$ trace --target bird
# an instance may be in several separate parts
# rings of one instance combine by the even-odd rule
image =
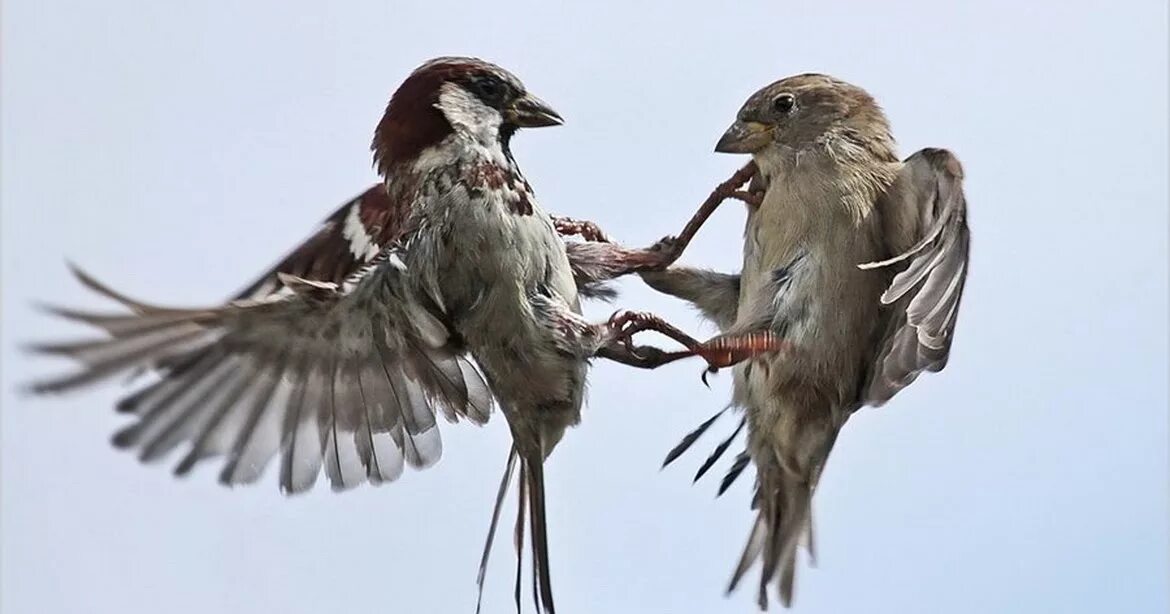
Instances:
[[[726,592],[731,593],[756,561],[763,562],[756,603],[766,611],[772,582],[784,607],[792,604],[798,543],[805,534],[810,558],[815,558],[811,500],[837,436],[850,416],[864,406],[881,406],[926,371],[941,371],[948,362],[968,267],[970,238],[962,167],[954,153],[930,147],[899,161],[887,117],[869,92],[828,75],[808,73],[783,78],[751,94],[715,147],[717,152],[750,155],[748,189],[736,196],[747,203],[742,269],[737,275],[681,266],[640,274],[653,289],[688,301],[724,332],[742,334],[767,330],[786,341],[788,350],[761,355],[734,367],[731,407],[742,412],[738,429],[701,465],[696,480],[712,466],[746,424],[746,450],[736,457],[718,489],[721,495],[750,463],[756,470],[753,504],[757,516]],[[667,465],[688,449],[722,412],[689,434],[667,456]]]
[[[150,304],[121,294],[78,268],[75,273],[83,285],[122,306],[121,313],[100,313],[46,305],[51,314],[98,328],[104,337],[76,342],[32,344],[31,350],[80,362],[78,371],[30,384],[34,393],[64,392],[125,373],[150,372],[152,379],[116,404],[135,419],[112,437],[117,447],[135,450],[142,461],[159,460],[185,443],[188,449],[173,471],[182,476],[205,459],[223,459],[219,480],[227,486],[255,482],[278,455],[280,489],[290,495],[310,489],[323,469],[334,490],[395,481],[405,469],[433,466],[443,451],[436,418],[484,424],[498,402],[513,437],[480,566],[479,592],[502,504],[514,474],[519,473],[516,554],[522,560],[525,524],[531,535],[534,601],[547,614],[555,611],[550,579],[543,463],[569,428],[580,421],[589,359],[599,355],[645,367],[661,356],[630,345],[631,333],[661,326],[652,314],[621,311],[608,321],[593,324],[581,316],[580,299],[607,279],[648,267],[664,267],[673,253],[666,249],[632,250],[613,244],[591,224],[551,216],[541,208],[512,154],[511,141],[519,129],[558,126],[564,120],[508,70],[478,58],[447,56],[427,61],[410,73],[390,98],[372,140],[373,163],[382,180],[339,207],[310,237],[225,304],[199,309]],[[580,233],[595,240],[568,247],[561,234]],[[515,604],[520,608],[520,563],[518,559]]]

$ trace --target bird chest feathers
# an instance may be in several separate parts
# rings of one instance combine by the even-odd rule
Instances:
[[[878,321],[878,298],[886,280],[883,275],[858,269],[857,264],[873,260],[881,248],[870,229],[877,223],[875,214],[858,219],[832,183],[798,185],[778,177],[771,182],[761,206],[750,212],[745,231],[745,250],[738,318],[740,323],[765,320],[797,348],[775,375],[806,380],[822,376],[852,374],[861,360],[855,354],[872,333]],[[771,388],[776,382],[760,383]]]
[[[545,285],[576,305],[576,288],[565,251],[548,215],[541,210],[523,178],[490,158],[476,156],[461,164],[463,178],[457,182],[438,180],[423,191],[416,251],[425,255],[419,259],[433,268],[430,274],[446,309],[457,319],[483,319],[524,308],[528,294]]]

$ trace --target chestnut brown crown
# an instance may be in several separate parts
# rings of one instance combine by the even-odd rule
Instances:
[[[510,72],[490,62],[470,57],[439,57],[426,62],[413,71],[393,94],[377,127],[371,147],[376,168],[384,176],[401,163],[415,160],[422,151],[439,143],[454,132],[454,127],[439,105],[444,86],[452,85],[460,88],[485,107],[499,113],[499,138],[504,146],[518,128],[551,126],[563,123],[561,117],[545,103],[527,92],[522,82]]]

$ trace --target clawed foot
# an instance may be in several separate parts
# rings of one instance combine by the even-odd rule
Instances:
[[[649,312],[629,311],[623,310],[613,314],[607,324],[614,342],[620,345],[627,352],[636,357],[640,357],[638,346],[633,345],[633,336],[640,332],[651,330],[658,332],[682,344],[690,350],[699,346],[699,342],[677,328],[663,320],[658,316]],[[689,351],[680,353],[680,357],[691,355]]]
[[[554,226],[557,232],[564,236],[579,236],[586,241],[593,242],[601,242],[608,243],[612,242],[611,238],[595,223],[591,221],[579,220],[566,217],[553,217]]]
[[[686,246],[686,243],[676,236],[671,235],[661,239],[645,250],[648,260],[647,270],[664,270],[678,260]]]
[[[743,202],[757,209],[762,204],[763,198],[763,192],[757,191],[736,191],[730,193],[729,197]]]
[[[615,313],[605,325],[611,340],[609,355],[624,357],[626,363],[647,368],[651,368],[691,356],[701,357],[709,364],[703,375],[704,384],[708,374],[766,353],[784,350],[789,346],[777,335],[770,331],[757,331],[746,333],[717,336],[705,342],[699,342],[653,313],[632,311],[620,311]],[[633,336],[642,331],[656,331],[674,340],[687,348],[683,351],[665,352],[651,347],[634,345]]]

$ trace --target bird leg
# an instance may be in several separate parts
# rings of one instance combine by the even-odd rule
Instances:
[[[579,236],[586,241],[590,242],[613,243],[612,239],[594,222],[586,220],[578,220],[573,218],[556,216],[552,216],[554,227],[558,234],[565,236]]]
[[[621,343],[612,343],[598,349],[595,355],[625,365],[645,369],[654,369],[677,360],[691,356],[690,352],[667,352],[653,346],[636,345],[632,346]]]
[[[757,207],[763,198],[757,191],[743,191],[739,189],[757,174],[758,169],[753,160],[737,171],[727,180],[717,185],[677,236],[669,236],[662,239],[649,249],[662,253],[660,259],[662,263],[661,268],[665,268],[678,259],[702,226],[722,203],[729,198],[737,199]]]
[[[676,352],[666,352],[662,354],[663,364],[682,358],[695,355],[702,344],[700,342],[656,315],[648,312],[630,311],[617,311],[604,326],[607,330],[611,343],[623,347],[630,353],[637,356],[638,352],[632,341],[633,335],[645,331],[655,331],[676,341],[688,349],[686,351]]]
[[[762,204],[763,198],[763,193],[755,191],[744,191],[736,191],[729,194],[729,197],[743,202],[753,207],[757,208]]]
[[[739,189],[757,173],[755,162],[750,162],[714,189],[679,235],[666,237],[647,248],[627,248],[617,243],[594,222],[564,217],[552,217],[554,227],[561,236],[581,236],[585,242],[567,242],[566,249],[574,275],[580,286],[606,281],[634,273],[664,270],[677,260],[702,225],[725,199],[734,198],[757,207],[762,198],[758,193]]]
[[[719,368],[727,367],[763,354],[785,349],[788,345],[771,331],[755,331],[741,334],[719,335],[705,342],[700,342],[656,315],[647,312],[619,311],[608,322],[594,326],[602,328],[601,333],[608,341],[601,346],[596,355],[639,368],[653,369],[683,358],[699,356],[708,362],[707,374],[717,372]],[[637,346],[632,343],[632,336],[643,331],[659,332],[683,345],[687,350],[667,352],[651,346]]]

